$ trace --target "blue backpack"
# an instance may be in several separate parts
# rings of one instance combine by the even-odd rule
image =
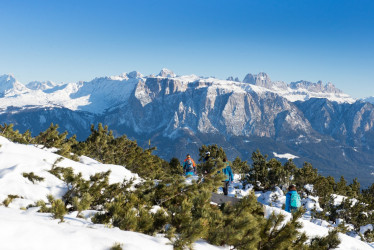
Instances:
[[[290,206],[293,207],[299,208],[301,205],[301,201],[300,197],[297,192],[292,192],[290,202]]]
[[[191,159],[189,159],[186,161],[185,168],[186,172],[194,172],[194,169],[193,164]]]

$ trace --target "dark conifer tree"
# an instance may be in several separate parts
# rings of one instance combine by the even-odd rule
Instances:
[[[249,173],[250,169],[250,167],[247,162],[248,161],[243,161],[238,157],[236,157],[234,161],[232,163],[232,168],[233,172],[237,173],[243,176]]]
[[[171,162],[169,162],[171,174],[174,175],[183,175],[183,169],[180,162],[178,158],[174,157],[169,161]]]
[[[250,169],[249,175],[248,180],[249,178],[249,183],[253,184],[256,190],[262,190],[267,186],[269,182],[268,180],[267,155],[262,155],[259,150],[256,150],[256,151],[252,153],[252,162],[253,160],[252,166]]]
[[[339,181],[336,186],[336,193],[342,195],[346,195],[347,191],[347,182],[343,176],[341,176]]]
[[[50,126],[50,127],[44,131],[39,134],[39,135],[35,137],[35,143],[43,145],[45,147],[49,148],[53,147],[60,148],[66,138],[67,134],[66,130],[64,133],[60,134],[58,130],[59,126],[56,124],[55,126],[52,122]]]

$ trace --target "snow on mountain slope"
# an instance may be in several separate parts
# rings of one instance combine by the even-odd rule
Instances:
[[[166,68],[162,68],[159,74],[158,75],[158,76],[163,77],[169,77],[171,78],[176,77],[176,74],[172,71]]]
[[[58,250],[71,249],[94,249],[107,250],[116,243],[122,244],[123,249],[133,250],[138,249],[173,249],[169,240],[161,236],[154,237],[135,232],[123,231],[116,228],[109,228],[103,225],[93,224],[88,218],[97,211],[83,211],[84,219],[76,218],[77,212],[72,212],[64,217],[65,222],[60,224],[58,220],[53,220],[50,213],[37,213],[38,208],[31,208],[24,210],[27,205],[33,204],[38,200],[47,200],[45,195],[52,194],[56,198],[61,198],[66,191],[66,187],[63,182],[48,172],[53,164],[60,156],[53,153],[54,150],[41,148],[33,145],[25,145],[13,143],[0,136],[0,201],[4,200],[9,194],[21,196],[10,203],[8,208],[0,207],[0,229],[1,249],[26,249],[45,250],[54,249]],[[134,178],[136,183],[140,181],[138,175],[132,173],[123,166],[103,164],[84,156],[77,162],[65,159],[56,165],[63,167],[72,167],[76,173],[81,172],[84,178],[88,179],[90,175],[111,170],[109,178],[110,183],[120,182]],[[229,249],[210,245],[203,241],[199,241],[194,244],[196,250]],[[21,175],[25,172],[32,172],[41,177],[45,177],[44,181],[33,183]]]
[[[311,98],[323,98],[340,103],[351,103],[355,102],[355,100],[335,87],[332,83],[328,83],[323,85],[321,81],[314,83],[306,81],[301,81],[293,82],[289,84],[279,81],[273,82],[267,74],[263,72],[256,75],[247,74],[243,81],[243,82],[263,87],[276,93],[286,98],[291,102],[298,101],[303,101],[307,100]]]
[[[26,145],[13,143],[3,137],[0,136],[0,201],[2,201],[10,194],[18,195],[22,197],[14,200],[9,207],[21,208],[33,203],[38,200],[43,200],[47,201],[46,195],[51,194],[56,198],[61,198],[66,191],[66,187],[61,180],[48,172],[53,164],[60,156],[51,152],[53,150],[41,149],[33,145]],[[80,162],[76,162],[69,159],[65,159],[58,164],[58,166],[65,167],[72,167],[76,173],[81,172],[84,178],[88,179],[90,175],[100,172],[104,172],[110,170],[111,174],[109,178],[110,183],[122,182],[124,179],[128,180],[134,178],[140,181],[140,177],[121,166],[106,164],[102,164],[84,156],[80,158]],[[39,183],[33,183],[22,176],[22,173],[28,173],[33,172],[37,175],[45,178],[45,180]]]
[[[337,226],[336,224],[333,225],[326,221],[323,221],[319,219],[312,219],[311,215],[311,211],[313,208],[320,209],[320,206],[318,202],[318,197],[309,196],[301,201],[307,211],[300,220],[303,225],[301,231],[305,232],[307,236],[311,238],[317,236],[322,237],[327,235],[330,229]],[[281,206],[285,204],[286,199],[285,195],[280,188],[276,187],[274,191],[261,192],[263,191],[255,192],[258,202],[262,203],[265,207],[265,217],[268,218],[272,213],[279,214],[283,214],[285,217],[283,224],[291,219],[291,214],[283,210]],[[341,242],[337,249],[346,250],[372,250],[374,246],[374,243],[368,244],[360,240],[360,236],[352,237],[345,234],[339,233],[339,237]],[[242,184],[238,181],[241,177],[235,174],[234,181],[229,188],[229,196],[240,198],[247,195],[251,191],[253,187],[249,185],[243,189]],[[343,198],[336,195],[335,199],[337,203]],[[222,188],[220,188],[218,192],[223,194]]]
[[[45,90],[50,89],[58,85],[50,81],[41,82],[37,81],[34,81],[27,84],[26,87],[32,90]]]
[[[361,100],[367,102],[374,104],[374,96],[370,96],[372,97],[368,97]]]
[[[293,155],[289,153],[280,154],[275,152],[273,152],[274,157],[284,159],[291,159],[300,158],[297,156]]]
[[[37,250],[42,249],[88,249],[109,249],[116,243],[123,243],[123,249],[172,249],[172,246],[165,245],[169,242],[166,238],[157,237],[153,237],[139,233],[107,228],[102,225],[93,225],[85,220],[77,218],[74,216],[65,216],[65,223],[58,223],[58,220],[52,220],[49,214],[45,214],[0,207],[0,221],[1,219],[0,233],[2,240],[2,249],[10,250],[29,249],[33,249]]]
[[[286,98],[292,102],[299,100],[303,101],[312,98],[324,98],[341,103],[346,102],[351,103],[355,100],[337,89],[330,83],[323,86],[321,82],[317,83],[302,81],[289,84],[282,82],[272,82],[266,73],[261,73],[257,75],[248,74],[242,82],[229,80],[222,80],[211,77],[199,77],[195,75],[183,76],[178,76],[169,69],[163,68],[157,76],[152,75],[145,77],[140,73],[135,71],[117,76],[105,77],[100,77],[88,82],[83,82],[63,84],[56,84],[50,81],[42,82],[35,81],[24,85],[16,80],[13,76],[9,75],[0,76],[0,110],[5,110],[9,107],[64,107],[73,110],[80,110],[100,114],[107,110],[127,101],[127,100],[137,85],[142,84],[149,79],[155,78],[162,79],[166,78],[180,83],[183,87],[178,90],[183,92],[190,88],[202,88],[211,86],[220,89],[230,90],[234,92],[250,91],[258,93],[271,92],[275,93]],[[147,104],[152,97],[148,97],[147,92],[138,92],[136,94],[140,99],[147,100],[142,104]]]
[[[373,248],[368,244],[357,239],[341,233],[339,233],[339,238],[341,241],[341,243],[337,249],[344,250],[372,250]],[[322,237],[327,235],[329,231],[329,227],[327,223],[322,226],[312,222],[306,219],[300,219],[303,226],[302,232],[303,231],[310,237],[315,237],[317,236]],[[279,208],[273,207],[266,205],[266,213],[268,217],[273,211],[276,215],[280,213],[286,215],[286,221],[289,221],[291,218],[291,214]]]
[[[118,76],[97,78],[89,82],[67,83],[69,84],[56,85],[50,82],[32,82],[26,85],[20,83],[10,76],[4,76],[0,77],[0,110],[4,111],[9,107],[64,107],[73,110],[80,110],[98,114],[122,102],[126,101],[138,82],[142,80],[142,75],[137,72],[132,72]]]
[[[173,248],[168,239],[161,236],[155,237],[135,232],[119,230],[118,228],[109,228],[103,225],[93,224],[84,219],[77,218],[75,213],[65,216],[65,223],[60,223],[56,220],[51,219],[50,214],[44,213],[36,213],[33,208],[25,211],[9,208],[0,207],[0,224],[1,249],[6,250],[18,250],[22,249],[33,250],[48,250],[52,249],[57,250],[75,249],[84,250],[108,250],[116,243],[121,244],[123,250],[148,250],[153,249],[168,250],[172,250]],[[198,241],[193,244],[195,250],[221,250],[230,248],[217,247],[210,245],[203,241]]]
[[[25,92],[27,89],[24,85],[19,82],[11,75],[1,75],[0,78],[0,97],[2,97],[5,95],[13,97]]]
[[[61,223],[52,219],[49,213],[37,213],[35,207],[24,210],[19,210],[40,199],[46,200],[46,194],[52,194],[57,198],[61,198],[65,190],[65,186],[59,179],[47,172],[51,166],[60,156],[53,153],[54,149],[45,149],[32,145],[25,145],[13,143],[0,136],[0,201],[4,200],[9,194],[22,196],[22,198],[17,198],[10,204],[8,208],[0,207],[0,235],[2,240],[0,249],[109,249],[116,242],[123,244],[123,249],[172,249],[169,241],[162,236],[154,237],[134,232],[123,231],[116,228],[108,228],[103,225],[94,224],[90,222],[89,217],[96,211],[83,211],[84,219],[76,218],[77,211],[64,216],[65,222]],[[80,157],[80,163],[65,159],[56,165],[64,167],[72,167],[76,173],[80,171],[85,179],[95,173],[111,170],[110,183],[120,182],[124,179],[136,178],[137,182],[141,180],[137,175],[132,173],[122,166],[103,164],[86,157]],[[285,212],[280,209],[285,200],[283,192],[278,188],[275,192],[257,193],[258,201],[266,205],[266,214],[268,215],[272,212],[285,214],[288,220],[291,214]],[[304,216],[301,221],[308,236],[325,236],[328,231],[328,223],[318,225],[309,221],[310,218]],[[339,249],[372,249],[369,245],[359,240],[343,234],[338,234],[342,242]],[[251,190],[251,186],[244,189],[238,181],[237,175],[236,180],[229,188],[229,195],[240,197],[247,195]],[[41,182],[35,182],[34,184],[22,176],[22,172],[33,172],[37,175],[46,178]],[[230,249],[210,245],[203,241],[199,241],[194,244],[194,248],[199,250],[218,249]],[[277,202],[273,202],[275,193],[277,197]],[[276,207],[269,207],[270,202]]]
[[[126,74],[124,77],[109,77],[97,78],[89,82],[78,83],[76,92],[70,94],[69,98],[76,99],[85,98],[87,101],[87,103],[78,106],[77,109],[94,113],[100,113],[127,100],[138,82],[143,80],[140,78],[128,78]]]
[[[354,103],[356,100],[352,98],[348,95],[343,93],[318,92],[314,92],[304,88],[293,89],[288,87],[287,89],[272,88],[272,90],[292,102],[299,101],[303,101],[308,100],[312,98],[322,98],[326,99],[340,103]]]

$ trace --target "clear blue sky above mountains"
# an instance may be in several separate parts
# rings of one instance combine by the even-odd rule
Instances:
[[[363,97],[374,95],[374,41],[374,1],[368,0],[351,1],[339,0],[292,0],[263,0],[253,1],[225,0],[123,1],[117,0],[95,1],[26,1],[12,1],[0,0],[0,74],[13,73],[17,79],[25,83],[34,80],[51,80],[57,82],[68,82],[91,79],[98,76],[113,75],[136,70],[146,75],[159,72],[162,67],[170,68],[177,74],[194,74],[206,76],[214,76],[224,79],[231,75],[243,79],[246,73],[267,72],[273,80],[282,80],[288,82],[300,80],[331,82],[344,91],[354,97]]]

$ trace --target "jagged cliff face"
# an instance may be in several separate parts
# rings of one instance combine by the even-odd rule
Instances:
[[[92,81],[58,85],[51,82],[34,82],[24,86],[11,77],[0,77],[0,122],[14,123],[21,132],[29,128],[35,135],[48,127],[51,122],[59,124],[62,131],[68,130],[70,134],[76,134],[80,140],[88,136],[90,124],[100,122],[108,125],[117,135],[126,134],[145,146],[150,138],[153,145],[158,147],[157,154],[166,159],[176,156],[181,158],[188,152],[196,156],[200,145],[216,143],[223,146],[231,159],[237,156],[249,159],[252,152],[258,149],[272,157],[274,153],[290,153],[299,157],[294,160],[299,166],[305,161],[311,162],[325,174],[337,177],[343,174],[348,178],[358,177],[364,185],[373,182],[371,172],[374,172],[374,105],[364,102],[355,102],[331,84],[313,83],[302,81],[289,84],[271,81],[270,77],[264,73],[256,75],[248,74],[242,82],[232,78],[225,80],[193,76],[177,76],[170,70],[164,69],[156,76],[144,76],[137,72],[132,72],[118,76],[97,78]]]
[[[165,137],[173,137],[180,130],[189,130],[193,133],[208,133],[219,134],[223,136],[246,136],[273,137],[280,134],[284,131],[306,135],[310,134],[312,130],[310,123],[303,116],[295,105],[284,98],[270,91],[259,92],[238,90],[235,85],[222,87],[212,82],[199,80],[187,83],[167,78],[148,78],[147,80],[138,84],[128,102],[111,115],[105,117],[108,124],[115,120],[116,125],[123,124],[130,127],[134,127],[137,132],[147,133],[162,132]]]
[[[314,99],[304,102],[297,102],[296,104],[304,114],[307,119],[311,122],[313,129],[322,134],[329,135],[339,141],[354,147],[374,148],[374,141],[372,136],[374,131],[374,105],[369,103],[361,102],[357,102],[353,104],[340,104],[323,99]]]
[[[295,82],[291,82],[289,86],[293,89],[303,89],[308,90],[313,92],[326,93],[333,93],[338,94],[342,93],[342,91],[338,89],[331,83],[330,82],[325,85],[323,85],[322,81],[318,81],[317,83],[314,83],[306,81],[299,81]]]

